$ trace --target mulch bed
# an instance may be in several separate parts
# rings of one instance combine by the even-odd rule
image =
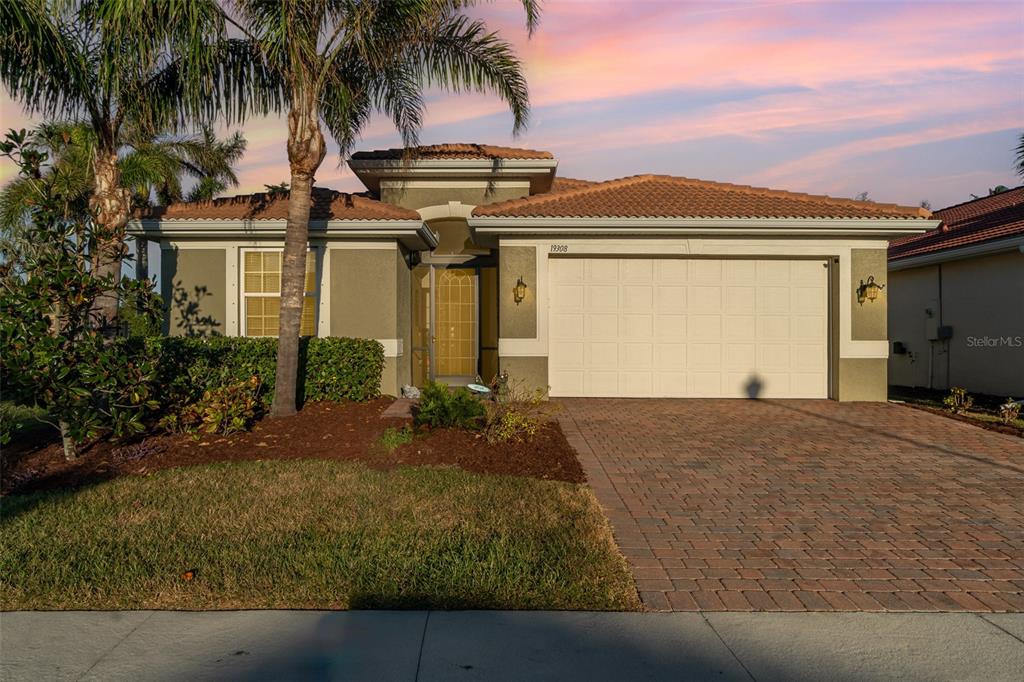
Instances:
[[[960,421],[992,431],[1019,437],[1024,439],[1024,429],[1013,424],[1004,424],[996,422],[991,422],[973,418],[969,415],[956,414],[944,409],[937,408],[925,405],[917,404],[907,401],[904,404],[910,407]]]
[[[127,475],[139,475],[166,468],[226,461],[278,459],[331,459],[363,462],[372,467],[385,469],[403,465],[456,466],[479,473],[509,475],[582,483],[585,479],[580,463],[557,423],[547,424],[531,442],[491,445],[473,433],[452,429],[419,430],[412,442],[389,453],[376,442],[386,428],[410,425],[412,420],[380,417],[393,399],[383,398],[365,403],[309,403],[294,417],[261,420],[251,431],[230,436],[209,436],[155,435],[127,442],[102,440],[82,449],[77,460],[66,462],[59,442],[16,442],[4,447],[0,493],[8,494],[74,487]]]

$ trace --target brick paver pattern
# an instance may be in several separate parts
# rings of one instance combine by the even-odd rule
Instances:
[[[612,525],[616,541],[630,565],[644,605],[653,610],[773,611],[1024,611],[1024,440],[897,404],[796,401],[563,399],[560,420],[571,444],[577,449],[591,484]]]

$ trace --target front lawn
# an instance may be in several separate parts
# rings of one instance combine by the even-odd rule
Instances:
[[[77,488],[4,497],[0,514],[0,591],[3,609],[452,608],[537,609],[638,609],[632,580],[591,491],[583,484],[471,473],[457,468],[415,467],[376,470],[356,461],[313,460],[221,462],[125,477]]]

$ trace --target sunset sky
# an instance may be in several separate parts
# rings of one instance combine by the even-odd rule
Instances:
[[[916,205],[926,199],[936,208],[963,201],[996,185],[1020,185],[1013,171],[1013,151],[1024,124],[1024,2],[698,2],[639,0],[546,0],[539,30],[528,40],[516,0],[499,0],[475,11],[516,45],[526,66],[533,104],[530,128],[516,140],[511,137],[511,118],[492,96],[432,94],[423,142],[485,142],[549,150],[558,157],[560,176],[602,179],[652,172],[842,196],[867,191],[874,200]],[[240,168],[243,192],[288,179],[282,119],[251,120],[243,129],[250,146]],[[318,185],[346,190],[361,188],[333,149],[317,177]],[[385,118],[378,118],[364,132],[360,149],[394,146],[399,142]],[[31,124],[4,91],[0,109],[4,129]],[[0,166],[0,178],[8,179],[14,170],[8,162]]]

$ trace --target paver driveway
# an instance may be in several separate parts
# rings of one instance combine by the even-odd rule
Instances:
[[[649,608],[684,610],[797,610],[1024,611],[1024,441],[901,405],[811,401],[564,399],[560,420],[613,527],[618,544],[631,565],[643,601]]]

